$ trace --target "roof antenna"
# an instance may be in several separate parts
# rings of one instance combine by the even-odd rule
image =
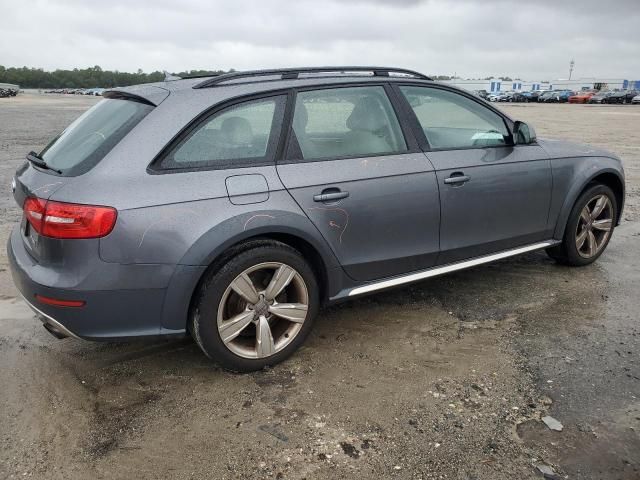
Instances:
[[[164,79],[165,82],[172,81],[174,81],[182,79],[180,76],[173,75],[167,71],[165,69],[163,72],[165,76]]]

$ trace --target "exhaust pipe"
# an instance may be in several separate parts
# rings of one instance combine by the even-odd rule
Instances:
[[[68,338],[68,335],[59,330],[54,326],[48,323],[43,323],[43,327],[51,334],[58,339],[61,339]]]

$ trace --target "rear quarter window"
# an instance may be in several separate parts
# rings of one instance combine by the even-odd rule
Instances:
[[[48,165],[61,171],[63,176],[75,176],[86,172],[94,166],[152,110],[153,106],[136,101],[125,99],[104,99],[87,111],[77,119],[59,135],[52,140],[40,154]]]
[[[161,170],[206,169],[236,168],[246,166],[254,166],[272,163],[275,149],[280,133],[286,97],[279,95],[265,98],[244,101],[215,112],[186,131],[178,142],[171,147],[161,160],[157,168]]]

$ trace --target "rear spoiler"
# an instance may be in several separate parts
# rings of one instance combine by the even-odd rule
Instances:
[[[141,85],[139,86],[117,88],[104,91],[102,95],[104,98],[115,99],[123,99],[146,104],[153,106],[157,106],[169,96],[169,90],[159,87],[151,85]]]

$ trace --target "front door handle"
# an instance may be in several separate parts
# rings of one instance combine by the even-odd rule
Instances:
[[[465,175],[461,172],[454,172],[448,178],[444,179],[444,183],[446,184],[459,185],[463,184],[469,181],[471,176]]]
[[[349,197],[349,192],[338,190],[340,189],[325,189],[319,194],[313,195],[313,200],[316,202],[330,202],[335,201]]]

